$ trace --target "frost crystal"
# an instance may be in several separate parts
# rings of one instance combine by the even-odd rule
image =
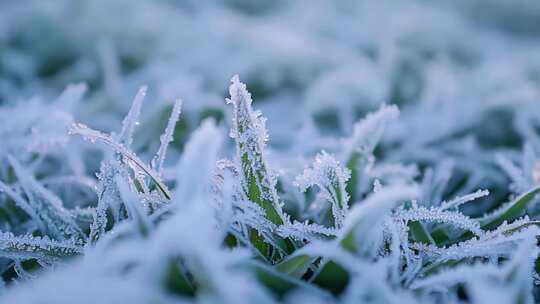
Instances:
[[[371,154],[379,141],[384,131],[389,123],[397,119],[399,115],[399,109],[393,105],[391,106],[382,106],[377,112],[369,114],[366,118],[355,124],[353,134],[351,137],[345,140],[345,158],[348,159],[356,152],[366,155]]]
[[[421,249],[424,253],[432,262],[431,266],[425,270],[428,270],[447,261],[457,261],[468,258],[481,257],[488,258],[509,257],[523,240],[531,237],[534,233],[538,233],[536,226],[522,229],[509,235],[498,231],[488,232],[478,237],[455,244],[448,247],[441,248],[431,245],[426,247],[415,243],[413,247],[417,249]]]
[[[472,232],[476,235],[482,235],[483,233],[478,222],[458,212],[449,211],[445,211],[440,208],[431,207],[430,209],[423,207],[414,206],[407,210],[399,210],[395,216],[400,219],[406,222],[412,221],[429,222],[444,223],[463,230],[467,230]]]
[[[471,201],[475,200],[479,198],[484,197],[489,195],[489,191],[487,190],[477,190],[476,192],[461,196],[447,202],[442,202],[441,207],[442,210],[452,209],[453,208],[457,208],[462,205]]]
[[[381,189],[381,191],[372,194],[363,201],[353,206],[348,214],[344,225],[338,234],[338,238],[341,242],[345,242],[351,237],[354,242],[353,246],[357,248],[366,255],[372,256],[377,255],[384,242],[384,223],[394,207],[403,202],[418,197],[419,193],[418,187],[414,186],[390,186]]]
[[[301,241],[311,241],[317,239],[324,239],[330,237],[336,236],[336,230],[320,225],[313,223],[302,222],[294,221],[293,223],[282,225],[277,228],[277,233],[284,237],[291,237],[294,239]]]
[[[359,191],[363,187],[365,192],[365,188],[369,187],[368,174],[372,169],[375,159],[373,154],[374,150],[381,138],[388,124],[397,118],[399,114],[399,109],[395,106],[382,106],[377,112],[368,114],[364,119],[356,123],[352,134],[350,137],[343,140],[343,147],[339,157],[350,171],[351,177],[351,181],[346,190],[350,195],[354,202]]]
[[[266,120],[259,111],[253,111],[251,95],[246,89],[246,85],[240,82],[238,75],[235,75],[231,80],[232,84],[229,88],[230,97],[226,102],[233,104],[234,112],[233,125],[231,129],[231,136],[236,140],[236,150],[238,166],[242,172],[241,177],[244,190],[248,195],[249,199],[260,205],[265,211],[269,219],[275,224],[282,224],[286,222],[276,190],[276,178],[269,170],[264,154],[264,150],[268,137],[265,124]]]
[[[12,259],[19,260],[35,259],[42,260],[49,260],[54,261],[61,257],[82,254],[82,247],[78,246],[76,241],[72,240],[58,241],[52,240],[46,236],[44,237],[35,237],[30,235],[16,236],[8,232],[0,232],[0,256]]]
[[[129,148],[133,140],[133,135],[135,128],[139,123],[138,122],[143,102],[146,95],[147,90],[147,86],[142,86],[139,90],[133,101],[132,105],[128,113],[124,119],[122,123],[122,127],[121,131],[118,135],[117,140],[119,143],[124,145]]]
[[[107,210],[110,210],[114,221],[119,221],[125,217],[122,211],[123,204],[120,196],[120,192],[114,179],[119,175],[126,175],[126,172],[119,165],[116,161],[104,161],[101,165],[100,171],[97,176],[99,181],[97,189],[98,199],[97,205],[90,228],[89,238],[91,242],[95,242],[104,234],[109,221],[107,217]]]
[[[40,221],[45,227],[46,231],[56,238],[60,240],[75,238],[81,241],[86,238],[82,231],[77,225],[69,212],[63,207],[61,199],[44,187],[25,169],[11,156],[9,159],[20,184],[25,193],[28,198],[28,204],[25,205],[30,207],[33,211],[29,214],[39,217]]]
[[[148,218],[145,210],[143,210],[142,205],[140,200],[137,196],[130,188],[126,181],[122,179],[120,175],[115,176],[115,181],[121,198],[125,205],[127,210],[128,216],[134,223],[137,228],[138,232],[144,237],[148,237],[152,226]]]
[[[348,210],[349,195],[346,191],[346,184],[350,177],[350,172],[347,168],[342,168],[339,162],[332,156],[323,151],[322,153],[317,155],[312,168],[306,168],[301,176],[296,178],[296,184],[302,191],[306,191],[310,187],[315,185],[319,188],[325,199],[331,203],[334,226],[338,229],[342,227]]]
[[[182,99],[177,99],[174,105],[170,116],[164,133],[160,137],[160,146],[155,156],[152,160],[151,165],[152,168],[157,171],[158,175],[161,176],[163,169],[163,164],[166,154],[169,143],[173,141],[173,136],[176,124],[179,118],[181,112],[182,104]]]
[[[97,141],[101,141],[110,147],[122,157],[123,161],[131,167],[137,175],[141,172],[150,177],[164,196],[169,200],[171,196],[167,187],[161,180],[156,172],[149,167],[132,152],[122,144],[117,142],[110,136],[101,132],[94,130],[83,124],[78,123],[72,125],[70,128],[70,134],[74,134],[81,135],[86,140],[88,140],[93,143]]]
[[[490,0],[433,2],[381,0],[343,1],[257,1],[124,1],[0,1],[0,286],[0,303],[324,303],[471,303],[532,303],[540,301],[538,242],[540,219],[540,112],[538,106],[540,79],[539,0]],[[232,78],[226,105],[223,101],[223,79],[236,72],[245,74],[251,94],[237,76]],[[152,84],[152,102],[142,109],[148,87],[136,88],[141,81]],[[231,143],[224,143],[226,119],[230,119]],[[62,84],[75,80],[89,83],[68,85],[57,99]],[[94,144],[89,144],[68,136],[67,130]],[[181,95],[186,102],[168,103]],[[74,117],[96,129],[74,122]]]
[[[176,199],[179,204],[187,204],[195,199],[196,196],[209,191],[210,186],[208,181],[210,181],[216,166],[217,157],[223,140],[222,134],[215,124],[213,120],[209,119],[202,122],[201,126],[193,133],[191,138],[186,145],[184,153],[177,166],[177,180]]]

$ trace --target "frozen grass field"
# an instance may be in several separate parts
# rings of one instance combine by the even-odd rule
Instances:
[[[68,0],[42,1],[0,1],[0,303],[293,303],[540,303],[540,265],[538,243],[540,232],[540,2],[533,0],[421,0],[265,1],[231,0],[187,1]]]

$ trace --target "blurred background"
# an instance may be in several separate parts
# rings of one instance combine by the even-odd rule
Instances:
[[[463,192],[486,187],[493,193],[488,200],[497,201],[508,196],[507,186],[511,181],[496,156],[503,153],[514,166],[526,165],[530,169],[540,148],[538,133],[540,129],[540,2],[535,0],[406,1],[394,0],[344,1],[259,1],[237,0],[211,1],[150,1],[104,0],[0,1],[0,108],[2,152],[49,150],[58,143],[68,144],[64,128],[73,121],[80,121],[103,131],[117,130],[138,88],[145,83],[149,88],[140,128],[136,133],[135,150],[144,157],[156,150],[174,100],[180,97],[184,102],[182,118],[175,132],[175,148],[178,153],[189,134],[206,116],[229,124],[230,113],[224,101],[231,76],[238,73],[253,95],[254,107],[262,110],[267,119],[273,158],[283,155],[307,155],[323,149],[332,152],[341,138],[351,134],[354,122],[385,104],[397,104],[401,111],[400,121],[391,127],[377,153],[379,160],[417,165],[421,173],[430,168],[433,180],[452,179],[451,185]],[[57,99],[68,84],[86,84],[67,93],[84,96],[76,105]],[[525,172],[531,183],[540,177],[539,170]],[[456,195],[450,187],[440,196]],[[478,213],[492,206],[489,201]]]

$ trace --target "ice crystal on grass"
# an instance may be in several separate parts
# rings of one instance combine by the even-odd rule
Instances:
[[[29,235],[16,236],[9,232],[0,232],[0,256],[6,258],[17,260],[23,260],[34,259],[46,261],[56,261],[63,257],[77,255],[83,252],[82,247],[75,241],[71,239],[62,241],[51,240],[48,236],[41,237],[37,237]]]
[[[520,243],[538,232],[538,228],[534,227],[529,227],[510,234],[505,234],[498,231],[493,232],[489,232],[479,237],[476,237],[447,247],[441,248],[435,246],[423,247],[418,247],[424,249],[424,253],[428,259],[432,261],[430,265],[426,270],[450,261],[459,261],[476,257],[489,259],[506,258],[510,257],[518,247]]]
[[[469,231],[477,235],[482,235],[483,233],[480,227],[480,223],[458,212],[448,211],[433,207],[429,209],[424,207],[413,206],[412,208],[405,210],[399,210],[395,216],[397,218],[406,222],[412,221],[440,223],[447,224],[460,229]]]
[[[497,209],[485,215],[479,219],[480,223],[485,227],[492,228],[496,227],[501,224],[505,221],[514,219],[524,214],[526,209],[530,203],[538,200],[537,196],[540,191],[540,187],[536,187],[529,190],[523,193],[516,198],[509,202],[503,204]]]
[[[42,220],[36,211],[34,206],[33,206],[24,198],[20,192],[7,185],[0,181],[0,192],[3,193],[13,200],[16,206],[20,208],[35,222],[33,223],[38,229],[45,230],[44,224]]]
[[[540,115],[537,110],[540,44],[533,39],[534,14],[521,13],[502,25],[490,15],[535,11],[529,0],[509,8],[484,0],[482,9],[461,4],[397,3],[393,1],[315,1],[308,6],[286,1],[250,5],[245,1],[136,2],[98,0],[74,6],[65,0],[28,5],[24,0],[0,8],[0,159],[0,303],[119,303],[274,303],[278,302],[351,303],[532,303],[538,300],[538,254],[540,173],[538,161]],[[229,86],[228,107],[223,101],[224,79],[241,72],[249,88],[234,75]],[[58,98],[49,98],[69,81],[87,80],[89,85],[69,85]],[[230,143],[225,142],[226,117],[232,118]],[[68,129],[88,142],[68,136]],[[64,286],[63,292],[50,292]]]
[[[471,201],[473,201],[479,198],[489,195],[489,191],[487,190],[477,190],[476,192],[457,197],[447,202],[442,202],[441,207],[442,210],[446,210],[451,209],[458,208],[462,205]]]
[[[382,106],[377,112],[368,114],[366,117],[355,124],[353,132],[351,136],[343,140],[343,146],[341,158],[349,171],[351,180],[346,189],[354,203],[356,197],[359,186],[368,183],[366,174],[371,168],[374,162],[374,151],[382,136],[384,131],[391,122],[396,120],[399,115],[399,109],[395,106]]]
[[[257,204],[264,210],[266,218],[276,225],[289,224],[289,219],[282,210],[282,203],[278,196],[276,186],[276,176],[271,172],[264,154],[264,150],[268,137],[265,124],[266,119],[262,117],[262,112],[253,111],[251,95],[247,90],[245,84],[241,83],[237,75],[232,78],[229,90],[230,97],[226,103],[232,103],[234,116],[230,135],[236,140],[236,165],[243,190],[247,199]],[[294,250],[291,240],[278,238],[269,243],[259,235],[256,230],[252,230],[249,237],[254,246],[265,256],[269,256],[273,261],[282,258],[284,252]]]
[[[417,279],[411,286],[412,289],[422,290],[425,292],[447,294],[450,290],[454,289],[460,284],[466,283],[467,288],[473,297],[481,297],[477,300],[483,299],[481,289],[486,288],[493,290],[504,289],[504,301],[523,303],[533,303],[532,294],[531,290],[533,285],[530,279],[533,274],[533,266],[538,254],[538,249],[535,244],[535,234],[539,231],[529,231],[525,234],[520,242],[515,245],[513,250],[505,255],[510,259],[506,264],[500,265],[498,263],[484,264],[477,262],[471,265],[462,264],[455,267],[446,269],[421,279]],[[479,256],[483,257],[482,253],[478,252]]]
[[[383,106],[376,112],[369,114],[362,120],[355,124],[353,133],[351,137],[346,139],[344,144],[345,146],[345,157],[347,160],[353,157],[353,153],[358,153],[364,156],[370,155],[373,151],[380,140],[388,124],[396,120],[399,115],[399,109],[394,105],[390,106]]]
[[[152,227],[147,215],[146,210],[143,209],[139,198],[130,188],[127,182],[119,175],[115,177],[115,182],[119,191],[120,196],[126,207],[127,215],[135,224],[139,233],[144,237],[148,237],[149,234]]]
[[[216,127],[215,123],[211,118],[202,122],[201,126],[191,134],[192,136],[186,145],[184,152],[176,168],[177,172],[176,199],[179,204],[188,204],[195,199],[194,195],[210,191],[210,185],[209,181],[216,166],[217,158],[219,152],[223,141],[223,136],[220,130]]]
[[[296,183],[304,193],[311,186],[317,186],[326,200],[331,203],[332,219],[333,226],[338,229],[342,227],[349,207],[349,195],[346,191],[346,184],[350,177],[350,172],[347,168],[342,168],[339,162],[332,156],[323,151],[322,153],[317,155],[312,168],[306,168],[301,176],[297,177]]]
[[[317,239],[324,239],[334,237],[336,234],[336,229],[330,228],[320,225],[314,223],[300,222],[295,221],[295,222],[288,224],[283,225],[278,227],[277,233],[284,237],[291,237],[294,239],[301,241],[309,241]]]
[[[69,239],[74,238],[83,241],[85,237],[81,229],[78,227],[70,213],[63,207],[61,199],[42,185],[25,169],[12,157],[10,157],[10,163],[18,179],[19,184],[28,199],[27,207],[32,210],[30,214],[38,217],[45,230],[45,232],[60,240]]]
[[[174,105],[164,133],[160,137],[160,146],[155,156],[152,160],[152,168],[156,170],[159,175],[161,175],[163,170],[163,164],[167,150],[168,146],[173,140],[173,135],[175,128],[177,122],[181,113],[182,101],[181,99],[177,99]]]
[[[117,142],[109,135],[92,129],[85,125],[79,123],[77,124],[73,124],[70,129],[70,134],[79,135],[93,143],[97,141],[101,141],[107,145],[120,155],[124,163],[130,167],[138,178],[140,174],[144,174],[152,180],[163,195],[168,199],[171,197],[167,186],[163,184],[157,173],[140,159],[130,150],[123,145]]]
[[[100,171],[97,175],[99,182],[97,188],[98,200],[97,204],[90,227],[90,231],[89,238],[91,242],[96,242],[105,232],[109,220],[107,214],[108,209],[111,213],[113,221],[119,221],[125,217],[122,212],[123,203],[120,196],[119,190],[114,182],[115,176],[119,176],[126,175],[125,171],[114,161],[104,161],[101,165]]]
[[[17,103],[11,106],[2,106],[0,109],[0,119],[2,122],[2,128],[0,128],[0,136],[2,139],[2,144],[0,147],[0,154],[5,155],[8,153],[17,154],[22,156],[28,153],[38,153],[53,150],[58,146],[65,146],[68,140],[66,130],[73,121],[73,111],[81,100],[87,88],[84,84],[75,84],[67,87],[57,99],[52,102],[47,102],[39,98],[35,98],[22,103]]]
[[[247,90],[245,84],[241,83],[237,75],[231,79],[232,84],[229,88],[230,97],[227,102],[233,104],[234,111],[233,125],[231,129],[231,135],[236,141],[237,160],[242,172],[243,186],[250,200],[254,201],[264,209],[269,219],[275,224],[283,224],[285,220],[276,190],[276,181],[275,177],[269,170],[266,159],[264,157],[264,150],[268,137],[265,125],[266,121],[261,112],[252,110],[252,102],[251,95]]]
[[[395,186],[383,188],[381,191],[372,194],[360,203],[351,208],[344,225],[338,236],[344,247],[353,250],[358,250],[363,253],[372,256],[377,254],[384,241],[383,224],[390,214],[392,209],[406,201],[416,198],[419,194],[418,188],[414,186]]]
[[[500,268],[495,265],[489,264],[488,265],[479,263],[474,265],[460,266],[446,270],[423,279],[416,280],[410,287],[413,289],[422,289],[436,291],[448,291],[449,287],[457,285],[457,284],[476,280],[482,277],[497,277],[501,270]]]
[[[133,101],[132,105],[128,113],[124,119],[122,123],[122,128],[116,139],[117,142],[129,148],[133,140],[133,135],[136,127],[139,123],[139,118],[143,102],[147,92],[147,86],[142,86],[139,90]]]
[[[85,125],[78,123],[71,126],[69,130],[70,134],[76,134],[93,143],[100,141],[112,148],[118,157],[102,162],[100,172],[97,176],[99,181],[97,189],[98,200],[90,229],[89,239],[93,244],[105,233],[110,222],[108,215],[112,215],[113,222],[119,222],[126,218],[131,213],[141,224],[141,229],[148,230],[147,224],[142,225],[139,206],[132,206],[134,199],[130,197],[130,202],[125,202],[124,197],[129,196],[128,191],[119,189],[119,178],[126,180],[132,178],[133,187],[139,187],[141,192],[150,198],[152,194],[150,188],[151,184],[147,182],[147,177],[159,191],[166,201],[172,198],[167,186],[162,182],[160,171],[156,171],[145,163],[133,152],[129,148],[133,140],[133,133],[138,121],[143,100],[146,94],[146,87],[142,87],[136,96],[129,112],[123,122],[121,131],[119,135],[109,135],[92,129]],[[158,170],[162,170],[167,145],[170,141],[174,127],[180,111],[180,103],[176,105],[165,133],[164,138],[156,156]],[[151,212],[160,200],[151,198],[145,205]]]

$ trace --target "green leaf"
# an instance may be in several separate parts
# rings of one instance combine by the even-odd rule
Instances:
[[[107,145],[117,153],[122,156],[123,162],[129,165],[136,171],[137,170],[142,172],[150,178],[157,188],[163,195],[165,199],[170,200],[171,198],[171,194],[166,186],[162,181],[158,173],[148,166],[130,150],[123,145],[117,142],[109,135],[96,130],[94,130],[83,124],[77,123],[73,123],[70,128],[69,133],[79,135],[91,142],[100,141]]]
[[[346,250],[352,252],[356,252],[357,248],[354,241],[354,231],[350,231],[350,232],[346,234],[346,235],[340,242],[340,246]]]
[[[335,295],[339,295],[344,291],[347,286],[350,278],[348,271],[340,265],[332,261],[329,261],[323,265],[320,271],[316,276],[312,282],[324,289],[328,290]]]
[[[356,186],[358,183],[359,174],[358,171],[358,162],[361,156],[362,155],[358,152],[353,152],[346,164],[347,169],[351,170],[350,171],[350,178],[347,183],[346,187],[346,191],[348,194],[350,198],[349,200],[352,205],[355,202],[356,198],[356,194],[355,192]]]
[[[301,278],[307,271],[309,267],[315,259],[307,255],[299,255],[295,256],[291,256],[280,263],[276,265],[276,269],[281,272],[295,278]]]
[[[536,187],[522,194],[512,201],[498,210],[491,214],[479,219],[481,228],[485,230],[491,230],[496,228],[505,221],[509,222],[517,218],[524,213],[526,207],[535,197],[540,191],[540,187]],[[430,234],[437,245],[440,245],[451,240],[450,239],[442,228],[435,228]],[[457,239],[454,241],[459,241],[471,238],[473,235],[470,231],[465,232]]]
[[[241,164],[239,169],[243,178],[245,191],[249,199],[257,204],[264,209],[267,217],[273,224],[280,225],[284,223],[284,217],[278,200],[275,184],[275,179],[269,172],[264,155],[264,149],[267,138],[264,118],[260,117],[260,113],[253,111],[251,96],[247,90],[245,84],[240,82],[238,76],[234,76],[229,90],[231,97],[227,101],[233,104],[234,123],[231,133],[234,137],[236,142],[236,152]]]
[[[435,242],[431,235],[429,233],[421,222],[416,221],[412,221],[408,223],[409,228],[414,240],[418,242],[421,242],[427,244],[434,244]]]
[[[256,203],[264,209],[267,217],[271,222],[277,225],[283,224],[283,220],[274,206],[274,202],[267,198],[272,190],[263,186],[259,187],[260,184],[263,179],[268,178],[266,168],[262,163],[258,162],[252,164],[249,159],[247,154],[242,154],[242,168],[248,168],[257,167],[261,169],[253,173],[248,169],[244,171],[247,182],[247,190],[248,188],[247,196],[251,201]]]
[[[193,297],[195,294],[195,289],[192,283],[188,279],[185,274],[181,269],[179,264],[173,260],[170,260],[167,266],[165,277],[163,283],[166,289],[171,292],[178,295]]]
[[[283,296],[288,292],[296,287],[295,283],[290,281],[290,279],[284,276],[277,275],[277,274],[261,268],[256,271],[256,275],[258,280],[273,292],[279,296]]]
[[[263,208],[267,219],[277,226],[285,223],[286,218],[283,212],[277,195],[276,180],[268,168],[264,154],[264,149],[267,138],[265,123],[265,119],[260,116],[260,112],[253,112],[251,95],[247,90],[245,84],[240,82],[238,76],[234,76],[229,90],[231,98],[226,101],[233,104],[234,123],[230,133],[235,138],[237,158],[240,162],[239,168],[244,190],[248,199]],[[272,261],[276,261],[279,255],[274,254],[278,251],[265,242],[258,232],[252,229],[249,233],[251,242],[261,253]],[[291,253],[294,249],[294,241],[287,239],[283,240],[275,234],[275,242],[279,244],[280,250]]]
[[[40,237],[29,235],[16,236],[9,232],[0,232],[0,257],[1,257],[19,260],[32,259],[51,259],[55,260],[61,257],[66,257],[79,255],[83,252],[83,248],[76,244],[74,240],[60,241],[53,240],[47,237]]]
[[[540,191],[540,187],[536,187],[524,193],[518,197],[509,204],[505,206],[491,215],[485,217],[480,220],[481,227],[484,229],[492,229],[500,225],[505,221],[509,221],[514,219],[518,217],[524,213],[526,207],[536,196]]]
[[[281,297],[292,290],[297,288],[303,285],[302,282],[291,277],[285,275],[276,270],[261,263],[255,263],[254,261],[251,265],[259,282],[261,283],[277,295]]]

